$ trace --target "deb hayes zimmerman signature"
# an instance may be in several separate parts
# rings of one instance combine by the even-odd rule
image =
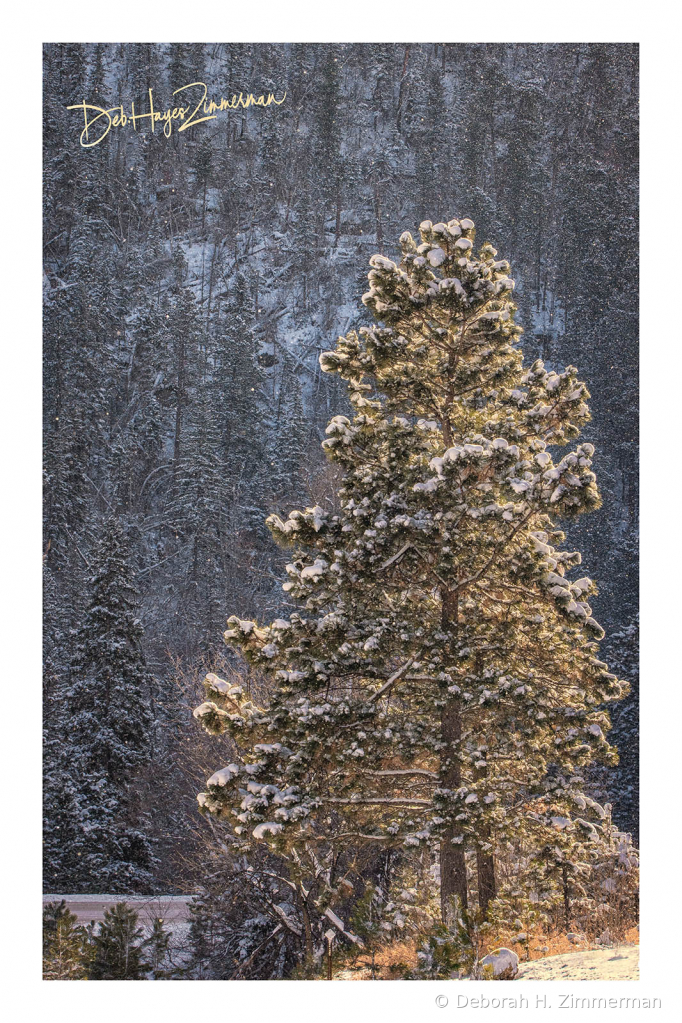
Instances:
[[[285,102],[286,91],[279,100],[272,92],[256,96],[251,93],[234,94],[228,99],[222,97],[218,102],[207,99],[207,85],[202,82],[193,82],[173,91],[173,96],[179,96],[178,106],[161,110],[154,107],[152,88],[148,89],[149,111],[140,113],[135,111],[135,104],[131,101],[130,112],[126,113],[122,105],[107,109],[83,102],[66,107],[70,110],[79,110],[83,112],[84,126],[80,135],[80,145],[85,148],[96,146],[104,140],[112,128],[132,127],[137,132],[139,123],[145,127],[148,118],[153,133],[158,125],[167,139],[171,136],[174,122],[178,122],[176,131],[181,132],[197,124],[215,119],[219,113],[229,110],[244,109],[252,106],[265,108],[274,104],[278,106]]]

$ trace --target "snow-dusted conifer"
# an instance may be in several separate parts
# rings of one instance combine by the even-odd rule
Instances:
[[[131,799],[130,784],[136,773],[149,761],[151,749],[151,680],[141,648],[142,627],[138,617],[138,596],[132,580],[126,542],[117,519],[109,519],[95,554],[95,564],[90,601],[76,638],[65,705],[68,728],[72,811],[68,816],[71,855],[68,867],[70,886],[93,890],[132,891],[146,888],[150,879],[148,871],[152,859],[149,841],[136,819],[139,810]]]
[[[321,843],[373,843],[435,848],[439,851],[442,917],[453,925],[475,887],[483,913],[496,894],[495,851],[508,841],[543,842],[554,817],[597,821],[602,811],[583,796],[583,769],[595,759],[614,762],[604,704],[621,696],[624,688],[596,655],[602,633],[588,604],[596,586],[576,572],[581,555],[562,548],[564,535],[555,523],[599,507],[590,443],[570,447],[589,418],[587,390],[574,367],[550,373],[540,360],[523,369],[509,264],[487,243],[475,254],[471,219],[421,223],[419,241],[403,233],[399,264],[379,254],[370,260],[370,288],[362,301],[381,324],[350,332],[320,359],[323,370],[346,379],[356,417],[335,416],[327,428],[326,453],[344,472],[337,509],[310,508],[268,520],[275,539],[295,549],[284,588],[301,610],[266,626],[232,616],[225,638],[276,684],[269,707],[256,707],[242,690],[209,674],[205,701],[194,713],[208,731],[232,734],[243,757],[215,772],[198,798],[203,810],[230,820],[243,842],[263,841],[282,853]],[[475,855],[476,877],[468,876],[466,850]]]
[[[224,614],[224,588],[228,530],[226,524],[227,495],[224,468],[216,455],[219,445],[219,433],[213,410],[213,396],[206,383],[188,413],[182,452],[176,464],[174,478],[169,490],[169,498],[166,514],[178,552],[175,571],[177,593],[184,606],[185,649],[193,653],[202,647],[216,645],[212,630]]]
[[[64,900],[59,903],[47,903],[43,909],[43,978],[47,980],[74,980],[85,979],[89,957],[87,933],[84,927],[78,924],[77,917],[69,911]]]
[[[131,908],[122,902],[105,911],[104,918],[98,929],[92,936],[92,960],[89,977],[95,980],[142,980],[149,967],[144,957],[145,942],[144,930],[138,923],[138,914]]]

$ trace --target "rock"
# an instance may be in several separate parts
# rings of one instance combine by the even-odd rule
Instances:
[[[501,948],[495,953],[491,953],[485,956],[480,962],[480,966],[485,970],[485,967],[492,967],[493,980],[512,980],[517,975],[519,959],[516,953],[506,948]]]
[[[579,943],[583,940],[581,935],[574,933],[567,933],[566,938],[571,942],[575,944]]]

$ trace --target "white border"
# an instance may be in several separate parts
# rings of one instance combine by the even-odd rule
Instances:
[[[679,333],[677,310],[679,220],[678,61],[671,5],[654,2],[638,8],[614,2],[575,2],[559,8],[548,3],[416,5],[407,14],[390,5],[347,1],[323,15],[321,4],[188,5],[175,2],[146,7],[126,0],[105,10],[85,3],[55,4],[47,10],[25,6],[6,38],[3,72],[3,214],[9,221],[3,234],[5,347],[1,436],[4,440],[3,563],[7,606],[3,619],[11,646],[9,662],[3,657],[5,700],[3,877],[6,894],[3,932],[9,940],[11,991],[3,998],[12,1019],[27,1020],[40,1012],[55,1020],[146,1020],[151,1012],[175,1021],[210,1012],[216,1021],[244,1013],[253,1018],[344,1020],[350,1011],[357,1017],[412,1021],[434,1015],[442,1021],[452,1011],[465,1018],[575,1018],[556,1009],[558,982],[510,986],[495,994],[546,993],[554,1009],[498,1013],[454,1008],[454,982],[336,984],[332,996],[313,982],[246,982],[225,987],[218,982],[177,982],[154,987],[110,982],[107,989],[91,984],[44,983],[40,978],[40,655],[41,269],[41,49],[43,41],[209,40],[252,41],[341,41],[640,42],[642,46],[642,603],[642,976],[642,982],[559,985],[561,990],[594,996],[619,994],[664,999],[656,1019],[673,1018],[678,982],[679,869],[675,836],[680,673],[674,648],[678,626],[676,573],[678,465],[672,446],[678,405]],[[452,1004],[438,1010],[434,997],[445,990]]]

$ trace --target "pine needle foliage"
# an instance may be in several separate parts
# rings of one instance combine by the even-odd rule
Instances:
[[[310,508],[267,520],[276,542],[294,549],[283,588],[301,609],[268,625],[232,616],[224,638],[272,681],[274,693],[267,706],[256,706],[240,686],[231,686],[211,673],[205,681],[207,699],[194,713],[208,732],[232,735],[241,757],[212,775],[198,799],[203,811],[231,821],[238,844],[266,843],[276,852],[293,855],[302,847],[356,842],[430,849],[439,857],[442,919],[452,928],[475,892],[483,914],[497,894],[495,852],[510,840],[539,848],[570,822],[588,843],[606,812],[585,794],[585,769],[593,762],[615,763],[605,705],[627,692],[597,654],[603,631],[591,613],[595,582],[577,572],[582,556],[566,547],[559,523],[600,507],[590,443],[575,443],[589,418],[588,393],[574,366],[553,373],[539,360],[524,369],[510,266],[488,242],[476,252],[474,223],[465,219],[420,224],[418,241],[407,231],[400,237],[401,260],[373,255],[364,304],[378,324],[352,330],[319,359],[323,370],[346,380],[355,418],[332,417],[323,448],[344,474],[336,509]]]

